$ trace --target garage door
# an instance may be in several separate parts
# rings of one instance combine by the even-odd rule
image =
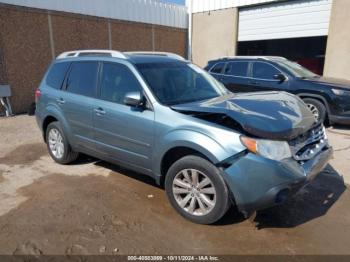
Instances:
[[[239,22],[238,41],[244,41],[265,40],[272,39],[295,38],[300,37],[321,36],[328,35],[328,31],[332,1],[333,0],[304,0],[294,1],[292,0],[283,2],[240,9],[239,14]]]

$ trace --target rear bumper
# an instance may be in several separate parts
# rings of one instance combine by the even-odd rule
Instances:
[[[294,194],[309,181],[315,178],[317,174],[321,172],[327,164],[333,154],[332,147],[327,147],[312,159],[309,160],[302,165],[292,159],[288,159],[280,162],[271,160],[249,153],[240,158],[223,172],[224,178],[235,199],[235,203],[240,211],[244,213],[249,213],[256,210],[259,210],[283,203],[287,199]]]

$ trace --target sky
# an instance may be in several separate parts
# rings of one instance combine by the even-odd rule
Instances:
[[[161,0],[164,2],[175,3],[176,4],[185,5],[185,0]]]

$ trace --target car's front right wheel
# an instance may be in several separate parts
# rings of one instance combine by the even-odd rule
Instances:
[[[166,175],[165,182],[165,190],[172,206],[184,217],[195,223],[204,224],[211,224],[219,220],[226,212],[230,206],[229,193],[226,185],[217,167],[204,158],[198,156],[190,155],[182,158],[175,162],[169,169]]]

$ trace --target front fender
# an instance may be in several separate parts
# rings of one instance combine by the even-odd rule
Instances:
[[[332,113],[331,112],[329,105],[328,100],[330,101],[331,100],[325,92],[324,95],[326,97],[324,97],[320,95],[311,93],[306,93],[300,92],[295,94],[302,99],[303,98],[314,98],[321,101],[325,106],[328,114]]]
[[[153,168],[155,174],[160,175],[161,173],[161,168],[162,160],[165,154],[170,150],[177,147],[184,147],[192,149],[199,152],[208,158],[212,163],[216,164],[230,157],[236,153],[241,150],[230,149],[220,144],[212,138],[205,134],[197,131],[183,129],[179,129],[168,133],[164,136],[160,145],[156,146],[153,157],[155,165]]]

